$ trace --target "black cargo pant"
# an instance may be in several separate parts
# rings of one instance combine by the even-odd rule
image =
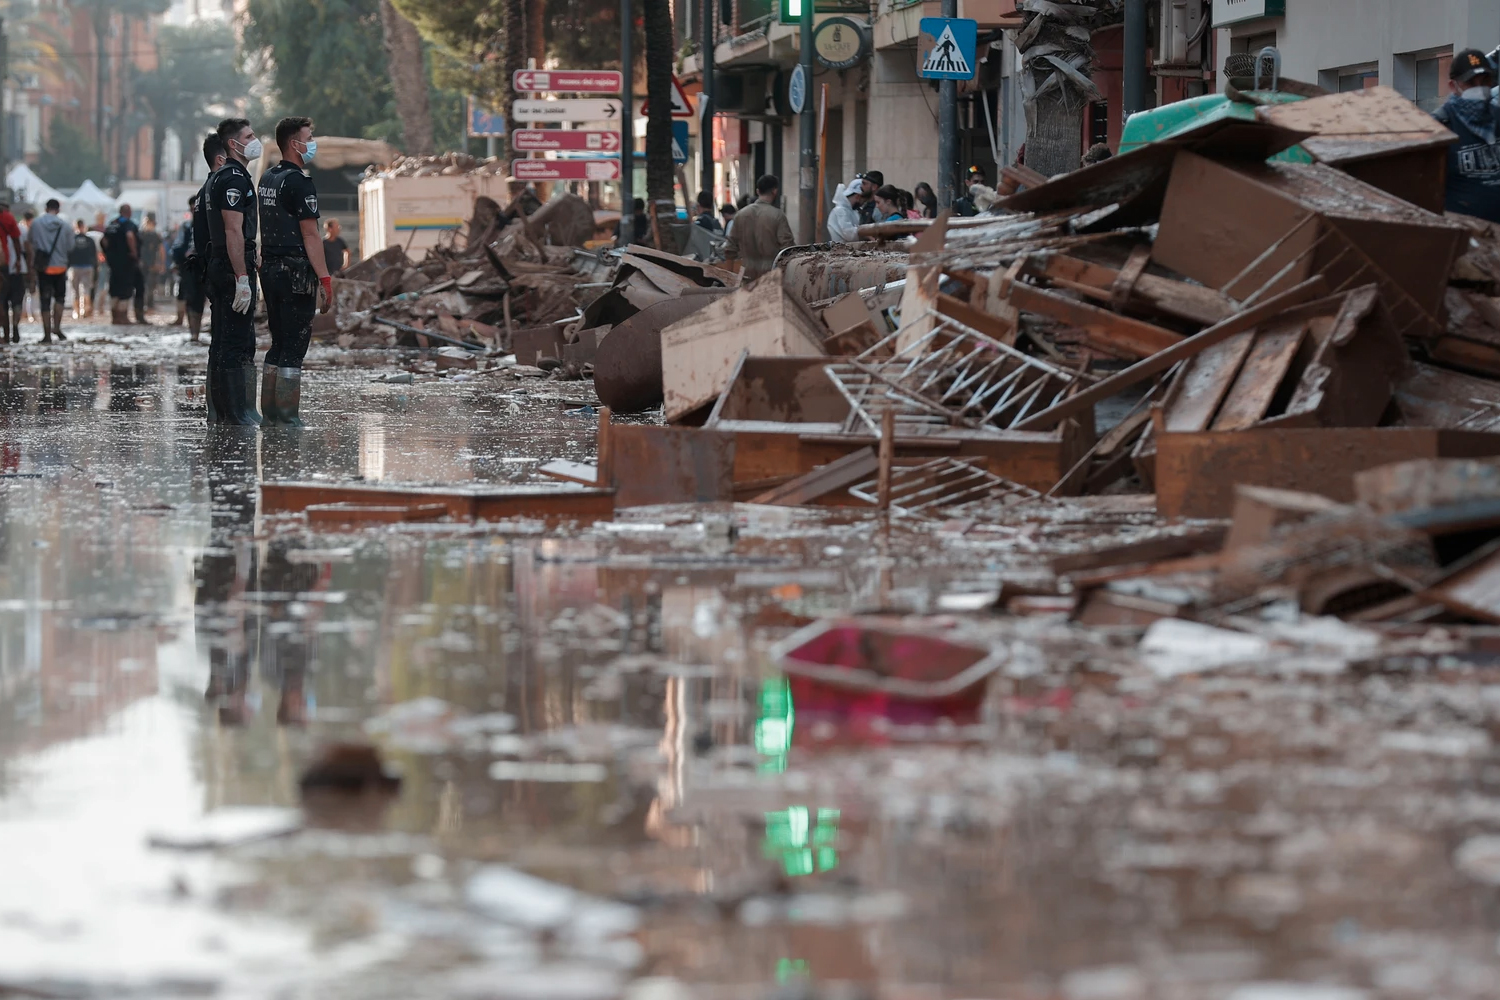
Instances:
[[[266,300],[267,316],[272,345],[265,356],[264,365],[276,367],[300,369],[310,344],[311,328],[317,305],[318,278],[306,256],[267,258],[260,272]]]
[[[254,316],[258,290],[254,268],[250,270],[251,303],[248,312],[240,313],[233,310],[236,279],[234,269],[227,258],[212,258],[208,265],[208,284],[212,311],[209,368],[222,371],[254,364],[255,344]]]

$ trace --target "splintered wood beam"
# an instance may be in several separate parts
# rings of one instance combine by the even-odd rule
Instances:
[[[1142,272],[1130,285],[1130,294],[1123,302],[1138,307],[1148,308],[1169,316],[1205,324],[1219,322],[1233,313],[1235,304],[1215,289]],[[1126,271],[1063,254],[1035,255],[1028,262],[1028,272],[1081,291],[1082,286],[1095,289],[1097,298],[1113,301],[1114,294]]]
[[[1049,317],[1084,331],[1090,345],[1113,354],[1146,358],[1183,341],[1183,336],[1170,330],[1097,307],[1065,298],[1055,293],[1018,282],[1012,286],[1009,301],[1015,308]]]
[[[1287,310],[1327,294],[1327,281],[1319,275],[1174,345],[1018,423],[1014,430],[1045,430],[1072,416],[1089,410],[1098,402],[1109,398],[1130,387],[1164,372],[1180,361],[1185,360],[1235,335],[1252,329]]]

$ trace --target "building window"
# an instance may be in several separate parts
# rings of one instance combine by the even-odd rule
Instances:
[[[1374,62],[1320,71],[1318,84],[1328,91],[1344,93],[1371,88],[1379,85],[1378,65]]]
[[[1453,51],[1450,46],[1438,49],[1396,54],[1394,60],[1395,88],[1427,112],[1433,112],[1443,103]]]

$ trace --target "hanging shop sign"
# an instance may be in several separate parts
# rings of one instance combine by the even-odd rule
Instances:
[[[1213,0],[1213,26],[1218,27],[1259,18],[1285,16],[1285,0]]]
[[[813,35],[814,54],[821,64],[831,69],[842,70],[856,66],[868,56],[871,46],[871,40],[867,26],[850,17],[836,16],[824,20],[815,29]]]

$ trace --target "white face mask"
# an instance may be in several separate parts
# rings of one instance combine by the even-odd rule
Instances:
[[[248,143],[241,144],[244,157],[248,161],[254,161],[261,157],[263,150],[263,145],[259,137],[251,139]]]
[[[1490,88],[1481,86],[1469,87],[1464,90],[1461,95],[1463,99],[1474,100],[1486,100],[1490,95]]]
[[[311,163],[316,156],[317,144],[316,140],[311,140],[304,144],[305,146],[302,155],[302,159],[304,163]]]

